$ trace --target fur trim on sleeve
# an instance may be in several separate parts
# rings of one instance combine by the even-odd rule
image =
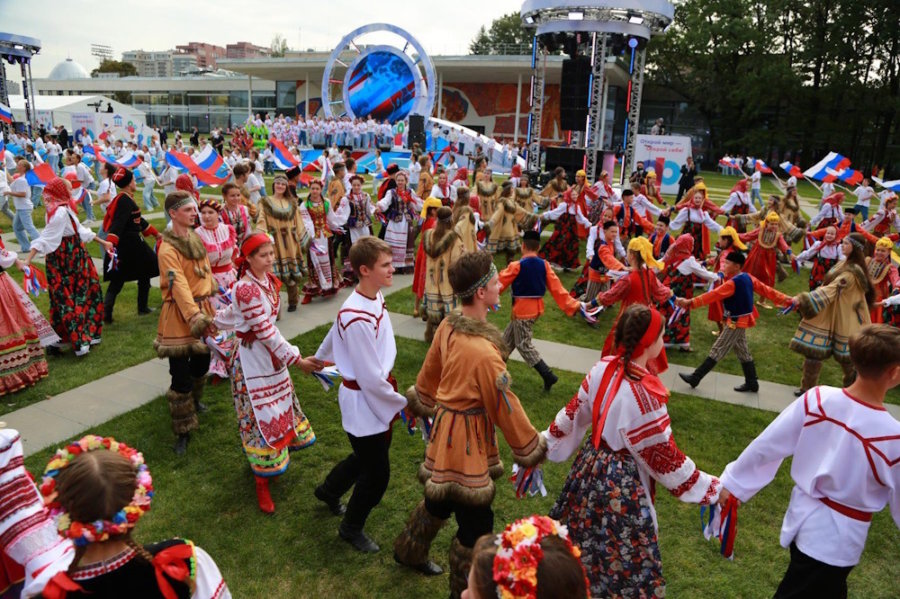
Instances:
[[[408,403],[407,407],[412,413],[418,417],[434,417],[435,413],[435,409],[433,405],[429,406],[423,399],[414,385],[408,388],[405,394]]]
[[[213,317],[201,312],[199,316],[191,320],[190,327],[191,333],[195,338],[200,339],[205,331],[213,321]]]

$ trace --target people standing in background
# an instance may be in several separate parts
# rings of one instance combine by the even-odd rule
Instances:
[[[32,214],[34,207],[32,199],[31,185],[27,182],[26,174],[33,169],[31,165],[26,159],[20,159],[16,165],[16,175],[11,184],[7,195],[13,197],[13,203],[15,210],[15,215],[13,221],[13,230],[22,251],[27,253],[31,248],[30,243],[39,237],[39,233],[33,223]]]
[[[692,157],[688,156],[684,165],[682,165],[680,170],[681,174],[679,180],[679,189],[676,198],[676,204],[680,202],[685,193],[695,185],[695,178],[697,174],[697,170]]]

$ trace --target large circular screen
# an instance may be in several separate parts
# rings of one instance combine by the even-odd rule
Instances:
[[[346,94],[352,113],[358,117],[371,117],[379,121],[387,120],[392,123],[405,118],[411,111],[415,98],[416,81],[412,69],[404,58],[390,51],[378,50],[361,56],[345,81]]]

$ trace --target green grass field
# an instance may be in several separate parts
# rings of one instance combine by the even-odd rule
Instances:
[[[277,514],[266,517],[256,506],[252,476],[242,454],[229,387],[222,383],[206,393],[211,412],[203,416],[185,457],[178,458],[170,451],[173,438],[164,397],[102,425],[91,432],[116,436],[143,451],[155,482],[154,507],[136,528],[136,539],[145,543],[177,535],[189,538],[210,552],[219,565],[235,597],[435,598],[447,595],[447,575],[429,579],[395,565],[390,546],[423,493],[415,475],[425,447],[419,435],[410,436],[397,424],[391,453],[392,475],[385,498],[369,519],[367,529],[383,549],[373,556],[359,554],[337,538],[337,521],[313,498],[313,490],[332,466],[349,452],[334,391],[327,393],[312,378],[299,373],[293,376],[301,404],[317,435],[317,444],[296,454],[287,473],[271,485]],[[757,598],[771,596],[786,568],[789,553],[778,546],[778,533],[791,486],[786,464],[772,484],[741,509],[735,561],[721,559],[716,543],[705,541],[700,534],[698,506],[680,503],[660,488],[657,496],[663,564],[670,597]],[[675,434],[681,448],[703,469],[718,474],[776,415],[675,394],[669,404]],[[900,535],[886,512],[875,517],[861,565],[850,575],[851,597],[889,597],[895,595],[900,569],[896,556]],[[583,373],[560,372],[560,381],[550,394],[543,394],[537,373],[520,363],[509,363],[514,389],[535,426],[544,430],[580,383]],[[495,531],[519,516],[547,512],[555,501],[572,461],[546,465],[545,474],[549,497],[515,500],[511,483],[502,478],[497,483]],[[395,372],[402,389],[413,382],[427,347],[424,343],[399,339]],[[432,556],[446,568],[448,547],[456,526],[451,520],[435,541]],[[294,340],[304,355],[315,350],[327,329],[323,326]],[[25,461],[29,469],[38,475],[52,452],[47,449]],[[511,466],[509,450],[501,440],[502,457],[508,470]]]

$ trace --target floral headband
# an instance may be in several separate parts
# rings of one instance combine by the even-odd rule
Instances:
[[[111,437],[101,437],[94,435],[87,435],[78,441],[58,450],[46,467],[40,490],[51,516],[56,520],[59,533],[64,537],[70,539],[78,546],[84,546],[90,543],[106,541],[112,536],[117,536],[125,533],[132,529],[143,514],[150,509],[151,500],[154,494],[151,476],[141,453]],[[68,467],[78,455],[97,450],[106,450],[117,453],[127,459],[136,470],[135,491],[131,502],[115,514],[111,520],[98,520],[88,523],[73,521],[67,512],[57,500],[56,480],[60,471]]]
[[[482,277],[467,289],[465,291],[455,294],[460,298],[467,298],[472,296],[476,293],[478,289],[485,287],[492,278],[498,273],[495,265],[492,262],[489,271]]]
[[[537,569],[544,556],[541,542],[544,538],[555,536],[563,540],[567,548],[575,558],[580,559],[582,551],[569,540],[567,527],[546,516],[535,515],[528,518],[515,521],[499,534],[495,542],[498,547],[493,564],[493,579],[497,586],[498,599],[534,599],[537,595]],[[585,577],[586,588],[590,587]]]

